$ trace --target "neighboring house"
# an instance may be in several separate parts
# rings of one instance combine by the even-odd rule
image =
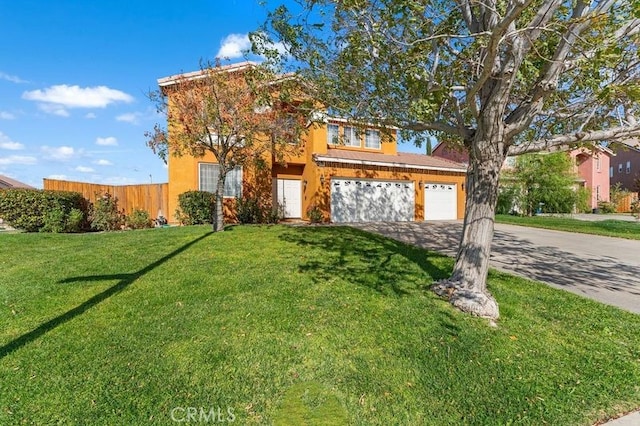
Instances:
[[[570,152],[570,156],[575,160],[577,171],[581,181],[583,181],[582,186],[590,189],[591,195],[589,205],[592,210],[598,208],[598,202],[603,201],[610,202],[610,170],[611,158],[614,154],[610,149],[597,145],[595,149],[581,148],[576,149]]]
[[[616,153],[615,159],[611,163],[610,169],[611,185],[620,184],[621,189],[625,189],[633,192],[640,193],[640,144],[638,147],[622,146],[619,144],[615,144],[611,147],[614,148]]]
[[[468,165],[469,161],[469,157],[464,147],[451,145],[447,143],[438,143],[432,151],[432,156],[446,159],[463,164]]]
[[[1,189],[24,188],[33,189],[33,187],[13,179],[3,175],[0,175],[0,191]]]
[[[461,219],[464,215],[464,187],[466,166],[447,160],[424,155],[398,152],[395,134],[390,141],[382,141],[381,132],[374,127],[358,131],[344,119],[326,118],[323,124],[310,126],[300,142],[302,150],[294,155],[287,155],[282,163],[271,158],[265,159],[267,164],[267,180],[271,186],[271,195],[283,208],[285,218],[308,219],[308,209],[318,208],[326,219],[335,222],[441,220]],[[176,222],[175,214],[180,194],[190,190],[214,191],[218,165],[212,153],[208,152],[200,158],[188,156],[177,157],[168,155],[168,194],[169,222]],[[256,186],[257,174],[246,166],[247,170],[237,169],[228,175],[225,187],[225,197],[231,198],[242,195],[244,188]],[[157,81],[163,85],[171,84],[169,77]]]
[[[590,189],[591,193],[591,198],[588,206],[592,209],[598,208],[598,201],[610,201],[610,184],[614,184],[610,179],[610,171],[611,157],[615,155],[610,149],[596,144],[595,149],[578,148],[568,153],[575,161],[576,167],[576,171],[579,177],[576,183],[580,186]],[[433,156],[468,164],[468,153],[461,148],[451,147],[444,143],[441,143],[433,149]],[[515,167],[515,157],[507,157],[503,166],[503,170]]]

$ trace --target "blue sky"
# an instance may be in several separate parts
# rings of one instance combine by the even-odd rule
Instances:
[[[194,0],[182,1],[112,0],[108,1],[64,0],[0,0],[0,146],[0,173],[39,188],[43,178],[61,179],[110,184],[158,183],[167,181],[166,166],[145,144],[144,132],[152,129],[154,123],[163,121],[146,97],[146,93],[157,88],[156,79],[182,72],[198,70],[200,58],[228,57],[231,63],[243,60],[241,50],[248,48],[247,33],[256,29],[265,20],[266,10],[257,0]],[[280,2],[270,1],[271,9]],[[403,150],[411,151],[413,147],[406,145]]]

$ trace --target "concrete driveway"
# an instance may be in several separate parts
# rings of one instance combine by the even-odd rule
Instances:
[[[497,269],[546,283],[554,287],[562,289],[640,314],[640,241],[548,230],[510,225],[497,224],[492,247],[491,266]],[[378,233],[411,244],[455,256],[462,228],[462,221],[448,222],[363,223],[350,225],[360,229]]]

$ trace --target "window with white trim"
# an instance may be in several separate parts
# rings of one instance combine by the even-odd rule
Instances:
[[[629,174],[631,171],[631,162],[629,161],[627,161],[626,166],[626,174]]]
[[[379,149],[381,148],[380,133],[378,130],[367,129],[365,132],[365,148]]]
[[[596,188],[596,200],[599,201],[601,200],[600,195],[600,185],[597,185]]]
[[[339,144],[339,126],[335,124],[328,124],[327,127],[327,135],[328,141],[327,139],[328,144],[332,145],[336,145]]]
[[[219,164],[211,163],[199,163],[199,190],[215,193],[219,174]],[[228,172],[226,176],[223,197],[240,197],[242,193],[242,167],[236,167]]]
[[[359,147],[362,145],[361,144],[357,130],[355,127],[345,126],[344,129],[344,140],[345,146]]]
[[[614,171],[613,166],[610,166],[609,173],[610,178],[612,178],[614,174]]]
[[[601,170],[601,159],[599,155],[596,155],[596,171],[600,172]]]
[[[622,163],[619,163],[618,168],[618,173],[622,173],[623,167]]]

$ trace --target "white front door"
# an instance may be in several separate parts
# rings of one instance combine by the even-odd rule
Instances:
[[[424,216],[425,220],[457,220],[457,185],[453,184],[426,183],[424,190],[425,201],[424,212]]]
[[[301,218],[302,214],[301,197],[301,180],[281,179],[277,179],[277,199],[279,204],[283,209],[285,219],[286,218]]]

